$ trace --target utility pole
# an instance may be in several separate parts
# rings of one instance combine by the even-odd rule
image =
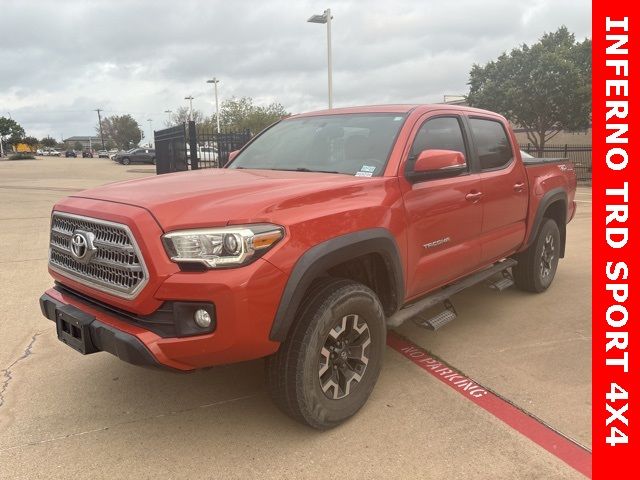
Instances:
[[[214,85],[215,104],[216,110],[216,116],[217,132],[219,135],[220,131],[219,109],[218,98],[218,90],[217,86],[219,82],[218,78],[213,77],[212,79],[208,80],[207,79],[207,83],[213,83]]]
[[[96,109],[95,111],[97,112],[99,123],[100,132],[102,147],[103,150],[105,150],[105,145],[104,141],[103,130],[101,120],[101,114],[100,116],[101,109]]]
[[[194,98],[194,97],[190,95],[186,97],[185,96],[185,100],[189,100],[189,120],[190,122],[193,118],[193,114],[192,101]]]
[[[168,122],[167,127],[172,126],[172,110],[165,110],[164,113],[168,114]]]

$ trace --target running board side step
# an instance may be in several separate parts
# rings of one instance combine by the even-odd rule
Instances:
[[[444,304],[445,310],[432,317],[428,318],[423,314],[418,314],[413,320],[416,325],[435,331],[456,319],[457,317],[457,313],[451,302],[445,299]]]
[[[485,269],[470,275],[457,282],[426,296],[419,300],[399,310],[390,317],[387,318],[387,327],[397,327],[401,325],[406,321],[418,315],[423,311],[448,299],[453,295],[460,292],[481,282],[500,272],[504,271],[516,265],[517,261],[513,259],[506,259]],[[455,316],[449,320],[445,324],[455,318]]]

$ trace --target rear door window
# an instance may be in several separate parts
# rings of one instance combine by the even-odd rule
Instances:
[[[469,123],[478,155],[481,170],[491,170],[503,168],[510,163],[513,158],[513,150],[504,127],[502,123],[494,120],[475,118],[470,118]]]

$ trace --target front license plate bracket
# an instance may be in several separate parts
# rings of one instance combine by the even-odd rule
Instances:
[[[98,350],[93,343],[91,338],[90,327],[91,323],[95,320],[95,316],[89,314],[71,305],[64,305],[56,310],[56,327],[58,339],[75,350],[85,355],[97,352]]]

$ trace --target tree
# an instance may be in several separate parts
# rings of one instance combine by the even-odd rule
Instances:
[[[27,144],[30,148],[34,149],[38,147],[39,141],[38,139],[32,136],[27,136],[22,139],[22,143]]]
[[[54,148],[57,146],[58,142],[54,139],[48,136],[43,138],[40,141],[40,145],[47,148]]]
[[[73,149],[78,151],[83,149],[83,145],[80,141],[76,141],[73,146]]]
[[[544,34],[538,42],[530,46],[524,44],[508,53],[504,53],[495,61],[491,61],[483,66],[474,64],[470,72],[468,101],[471,106],[488,109],[500,113],[519,126],[524,128],[528,139],[538,151],[544,149],[546,143],[562,130],[576,131],[588,128],[591,120],[591,39],[576,43],[575,36],[563,25],[555,32]]]
[[[2,142],[5,149],[7,145],[14,145],[20,142],[25,135],[25,131],[15,120],[8,118],[4,117],[0,117],[0,142]]]
[[[115,115],[102,119],[102,127],[105,139],[111,142],[121,149],[127,150],[139,144],[143,137],[143,133],[137,121],[129,114],[119,116]],[[99,135],[100,129],[100,125],[96,125],[96,131]]]
[[[222,103],[220,111],[220,122],[222,127],[228,130],[235,131],[240,131],[249,130],[252,134],[256,134],[271,124],[289,115],[289,114],[280,103],[274,102],[266,106],[260,106],[254,105],[252,97],[245,97],[239,98],[233,97]]]
[[[168,128],[169,127],[181,124],[189,121],[189,107],[181,106],[171,115],[171,120],[165,123]],[[192,115],[192,119],[197,123],[202,123],[204,116],[202,112],[198,110],[193,110]]]

